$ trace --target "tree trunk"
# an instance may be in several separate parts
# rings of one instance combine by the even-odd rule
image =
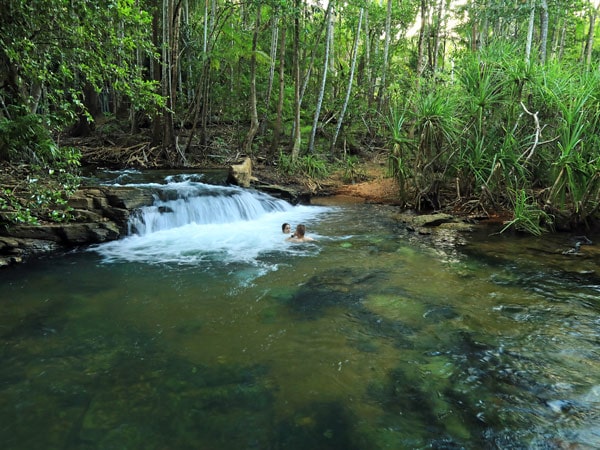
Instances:
[[[478,17],[472,17],[471,19],[470,48],[472,52],[476,52],[478,49]],[[469,11],[474,11],[474,3],[473,5],[474,0],[470,0],[468,8]]]
[[[209,122],[210,106],[209,98],[211,81],[211,66],[212,62],[211,57],[211,46],[209,40],[209,36],[214,36],[216,9],[216,4],[215,0],[211,0],[209,10],[209,0],[205,0],[204,5],[204,11],[202,49],[203,61],[201,73],[199,80],[195,89],[191,118],[192,126],[189,134],[188,141],[185,153],[189,153],[197,128],[200,128],[198,139],[201,149],[201,154],[204,154],[204,150],[207,146],[207,127]]]
[[[592,57],[592,53],[594,40],[595,28],[595,23],[597,16],[598,9],[594,8],[591,8],[589,22],[589,27],[587,39],[586,49],[585,66],[588,71],[591,67]],[[597,7],[600,8],[600,5]]]
[[[136,109],[130,104],[129,118],[130,116],[130,132],[133,134],[140,132],[138,116]],[[136,68],[137,74],[141,79],[142,75],[142,70],[143,64],[141,52],[139,48],[136,48],[135,52],[136,62]]]
[[[321,80],[321,85],[319,90],[317,102],[309,141],[308,152],[310,154],[314,153],[314,148],[316,132],[318,126],[321,107],[324,96],[329,64],[330,45],[333,25],[331,9],[334,0],[330,0],[326,13],[326,22],[325,51],[323,67],[323,72]]]
[[[172,88],[171,70],[170,69],[172,62],[171,44],[172,6],[172,0],[163,0],[162,19],[162,47],[161,72],[162,94],[166,101],[166,106],[163,111],[162,132],[162,148],[167,154],[167,158],[171,160],[170,149],[175,143],[174,125],[172,112],[174,107],[173,100],[171,96]]]
[[[367,101],[369,109],[370,109],[373,103],[374,95],[374,84],[372,80],[371,55],[371,45],[370,31],[369,12],[368,7],[365,12],[365,32],[364,55],[364,68],[366,84],[367,88]]]
[[[525,59],[526,65],[530,63],[532,44],[534,27],[535,15],[535,0],[531,0],[530,15],[529,20],[527,37],[525,53]]]
[[[421,0],[421,25],[419,35],[418,47],[417,62],[416,71],[417,85],[424,72],[425,68],[425,57],[426,43],[428,31],[427,2],[426,0]]]
[[[264,134],[267,121],[267,116],[270,109],[270,105],[274,83],[275,70],[277,62],[278,41],[279,33],[279,12],[278,10],[273,18],[271,33],[270,60],[270,66],[268,84],[264,102],[265,108],[261,121],[260,127],[260,135]]]
[[[355,37],[353,45],[351,66],[347,90],[346,95],[342,109],[340,115],[338,119],[336,130],[331,144],[331,152],[333,153],[336,143],[338,137],[340,132],[347,107],[351,93],[357,57],[358,49],[358,45],[364,10],[364,8],[361,8]]]
[[[246,155],[252,155],[252,144],[258,130],[259,126],[257,106],[256,83],[256,58],[258,35],[260,30],[261,14],[261,5],[258,3],[257,8],[255,24],[253,35],[250,63],[250,116],[251,123],[243,145],[243,150]]]
[[[292,161],[296,161],[299,155],[301,142],[301,127],[300,94],[300,48],[300,16],[299,18],[301,0],[295,0],[294,31],[293,54],[293,67],[294,89],[294,132],[292,141],[291,156]]]
[[[561,29],[560,30],[560,34],[558,46],[557,57],[559,61],[563,59],[565,49],[565,45],[567,32],[567,20],[563,18],[562,23]],[[567,12],[565,9],[564,14],[566,18],[566,14]]]
[[[444,2],[447,0],[438,0],[437,11],[435,20],[434,33],[433,51],[432,66],[432,72],[435,73],[438,71],[439,67],[440,52],[442,36],[444,32],[445,24],[445,17]],[[442,62],[443,60],[443,54],[442,56]]]
[[[173,0],[163,0],[162,5],[162,45],[157,46],[161,49],[161,63],[160,72],[161,92],[165,100],[165,106],[156,119],[158,123],[154,122],[153,135],[153,145],[161,145],[163,154],[169,163],[174,163],[178,157],[172,150],[176,150],[185,164],[185,157],[177,146],[174,123],[174,113],[176,105],[177,85],[179,66],[179,47],[181,12],[180,3]]]
[[[282,26],[280,30],[281,36],[279,55],[279,89],[276,116],[275,122],[273,128],[273,137],[271,145],[271,156],[276,158],[282,129],[284,100],[285,92],[285,63],[286,27]]]
[[[316,55],[317,55],[321,37],[326,27],[327,23],[327,14],[325,17],[316,35],[313,47],[311,53],[309,65],[303,78],[302,85],[300,93],[300,105],[302,105],[302,101],[307,87],[309,83]]]
[[[162,145],[162,123],[163,121],[164,109],[162,109],[157,111],[152,120],[152,138],[151,147],[158,147]],[[155,48],[161,48],[161,28],[160,11],[158,7],[154,11],[152,25],[152,40]],[[161,84],[161,62],[154,58],[151,63],[151,77],[157,84]]]
[[[541,9],[540,32],[540,50],[539,52],[540,64],[545,65],[547,58],[547,52],[548,30],[549,20],[548,5],[547,0],[541,0]]]
[[[378,91],[378,112],[381,113],[383,108],[384,98],[387,94],[387,80],[386,80],[389,62],[389,49],[391,38],[391,22],[392,4],[392,0],[388,0],[385,25],[385,33],[384,50],[382,67],[381,82]]]

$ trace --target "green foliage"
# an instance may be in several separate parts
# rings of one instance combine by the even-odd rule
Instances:
[[[0,117],[0,154],[4,160],[19,160],[33,163],[37,163],[54,159],[59,153],[58,148],[51,137],[48,125],[40,115],[27,113],[23,107],[13,107],[9,109],[10,117],[14,117],[14,120],[7,117]]]
[[[72,208],[67,205],[69,196],[79,187],[79,177],[73,174],[76,170],[73,166],[79,165],[78,152],[72,149],[64,151],[65,157],[57,161],[54,168],[32,166],[27,168],[27,174],[23,180],[18,180],[16,185],[12,189],[4,188],[0,193],[0,216],[8,223],[14,223],[37,224],[41,221],[58,222],[67,222],[73,219]]]
[[[563,70],[562,76],[547,79],[542,91],[547,103],[551,105],[556,116],[555,131],[557,137],[556,146],[556,155],[548,163],[549,169],[547,174],[553,176],[548,181],[552,183],[548,195],[547,202],[563,209],[569,204],[576,213],[586,215],[585,211],[594,209],[595,205],[586,203],[594,198],[593,193],[597,189],[596,184],[598,165],[598,157],[597,146],[588,144],[588,138],[597,134],[600,118],[600,106],[599,99],[593,95],[600,81],[598,73],[567,73]]]
[[[313,179],[318,179],[326,177],[329,173],[329,169],[326,161],[315,155],[310,154],[300,157],[297,163],[298,165],[298,169],[304,173],[304,174]]]
[[[395,106],[397,107],[390,107],[389,114],[385,116],[385,123],[391,139],[391,150],[388,156],[388,175],[400,178],[405,178],[407,168],[403,163],[403,159],[405,152],[403,147],[411,145],[413,142],[407,135],[406,125],[408,113],[405,107]]]
[[[345,182],[354,183],[361,180],[365,178],[366,174],[361,168],[360,161],[358,157],[354,155],[349,155],[342,159],[341,164],[344,173],[343,177]]]
[[[514,191],[513,215],[513,219],[507,223],[501,231],[504,232],[509,229],[525,232],[537,236],[541,235],[546,229],[543,225],[551,226],[552,222],[551,217],[544,211],[538,207],[534,198],[527,195],[524,189]]]
[[[439,159],[440,155],[445,152],[451,147],[459,133],[461,126],[457,112],[458,100],[457,94],[450,89],[438,88],[433,91],[432,86],[425,86],[420,94],[414,99],[414,115],[412,119],[416,129],[414,133],[418,136],[416,162],[417,167],[427,160],[431,162]]]
[[[78,169],[80,165],[81,153],[78,149],[71,147],[59,147],[50,135],[50,127],[43,122],[43,117],[36,114],[23,113],[23,108],[13,108],[9,111],[14,119],[0,118],[0,145],[5,160],[18,160],[20,164],[27,163],[27,172],[23,172],[22,177],[16,180],[14,188],[4,188],[0,194],[0,213],[7,222],[35,224],[41,220],[60,222],[72,219],[71,210],[67,205],[67,199],[79,185]]]
[[[461,62],[462,63],[459,72],[459,81],[464,93],[466,94],[464,101],[466,107],[469,114],[479,122],[477,124],[480,128],[485,115],[490,113],[495,108],[502,106],[504,95],[503,85],[510,80],[503,76],[502,68],[499,63],[493,56],[488,59],[483,55],[473,53],[465,56]]]
[[[598,149],[600,126],[600,76],[597,70],[586,71],[580,66],[552,62],[543,67],[525,64],[521,52],[514,45],[492,41],[479,51],[467,53],[457,61],[457,80],[445,79],[444,84],[428,85],[406,97],[401,96],[386,118],[387,129],[391,140],[388,158],[389,170],[403,186],[413,188],[413,201],[417,206],[421,195],[433,195],[439,184],[449,187],[455,184],[459,197],[477,196],[471,201],[484,208],[511,207],[515,218],[507,227],[538,234],[539,222],[551,223],[545,209],[583,221],[597,212],[600,189]]]
[[[289,155],[282,151],[280,151],[278,161],[278,167],[281,172],[285,174],[291,174],[295,173],[296,169],[296,165],[295,165],[291,155]]]
[[[34,1],[28,2],[10,1],[0,14],[0,62],[6,69],[0,79],[0,98],[2,107],[3,129],[17,135],[18,142],[0,156],[14,158],[25,157],[25,161],[33,160],[45,151],[52,152],[52,143],[45,142],[58,127],[70,124],[80,114],[92,120],[84,104],[86,100],[84,90],[91,88],[97,92],[109,85],[121,98],[126,97],[133,107],[151,112],[165,103],[156,93],[157,83],[146,79],[143,67],[135,66],[136,54],[152,60],[155,56],[148,31],[152,15],[143,9],[144,3],[125,0],[109,3],[85,1],[71,3],[60,0]],[[25,148],[23,152],[13,150],[32,138],[34,148]],[[52,17],[52,26],[48,26],[48,17]]]
[[[458,41],[446,33],[441,48],[434,49],[437,15],[432,9],[432,35],[424,43],[430,65],[434,50],[441,57],[436,68],[428,66],[418,80],[412,70],[418,65],[414,42],[403,33],[414,23],[421,5],[417,1],[393,2],[389,18],[385,2],[349,2],[336,4],[336,27],[330,47],[332,55],[319,131],[319,148],[330,150],[327,141],[340,118],[341,94],[347,85],[359,7],[368,9],[368,33],[359,33],[358,62],[350,105],[342,124],[345,142],[375,149],[388,148],[388,171],[399,180],[402,194],[418,205],[421,197],[437,198],[451,187],[483,208],[521,204],[505,192],[541,192],[527,201],[571,212],[583,220],[598,209],[598,148],[600,144],[599,70],[577,63],[590,21],[584,11],[588,2],[549,1],[551,26],[567,30],[560,43],[561,54],[552,47],[546,64],[526,61],[523,54],[531,2],[492,2],[473,1],[453,8],[459,17]],[[304,137],[312,132],[312,119],[324,68],[324,7],[283,1],[262,2],[262,25],[255,31],[254,13],[259,3],[251,2],[244,8],[233,8],[229,2],[190,3],[181,17],[181,38],[165,54],[161,42],[164,27],[160,4],[146,0],[93,1],[34,0],[6,2],[0,10],[0,112],[0,160],[38,165],[47,175],[60,176],[77,168],[79,157],[75,150],[62,148],[55,141],[59,132],[82,116],[91,121],[93,95],[108,87],[121,131],[127,128],[120,114],[124,108],[155,118],[169,106],[175,123],[186,126],[173,131],[184,143],[187,125],[204,126],[204,112],[239,129],[239,142],[243,142],[248,118],[252,37],[256,32],[257,86],[262,127],[254,142],[253,153],[268,147],[282,88],[281,141],[297,126]],[[279,153],[279,170],[315,178],[326,176],[333,156],[324,152],[296,158]],[[360,179],[357,160],[351,157],[340,161],[347,181]],[[391,27],[388,66],[384,67],[382,41],[388,21]],[[59,199],[42,190],[33,195],[38,203],[60,205]],[[224,146],[208,130],[202,129],[202,145]],[[295,61],[299,61],[301,99],[295,98]],[[28,204],[12,206],[26,221]],[[295,102],[302,101],[300,124],[295,122]],[[279,81],[279,54],[284,54],[282,85]],[[300,25],[297,43],[293,27],[296,17]],[[162,97],[171,88],[172,102]],[[167,55],[174,59],[160,67]],[[390,109],[382,119],[381,107]]]
[[[39,222],[37,218],[32,213],[28,206],[22,204],[20,199],[9,189],[3,189],[0,193],[0,216],[5,222],[17,224],[38,224]]]
[[[281,172],[287,174],[294,174],[300,172],[312,179],[318,179],[326,177],[330,172],[327,161],[317,156],[309,154],[301,157],[294,161],[291,156],[286,154],[282,151],[280,151],[278,161],[278,167]]]

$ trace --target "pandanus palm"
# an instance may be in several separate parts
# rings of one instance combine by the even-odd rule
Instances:
[[[413,133],[415,145],[415,153],[412,160],[413,170],[415,174],[416,204],[419,208],[423,200],[435,207],[439,206],[438,199],[442,185],[446,184],[451,173],[449,171],[452,165],[452,159],[455,154],[455,146],[462,127],[461,121],[458,112],[458,94],[452,89],[437,85],[434,89],[425,89],[415,98],[412,122],[414,128]]]
[[[570,77],[552,78],[546,86],[544,92],[549,103],[554,106],[557,116],[556,137],[556,149],[550,164],[552,177],[548,181],[550,185],[546,200],[547,206],[551,209],[570,213],[576,221],[586,220],[588,216],[598,209],[598,200],[600,192],[600,166],[597,135],[600,124],[600,103],[596,92],[600,79],[596,72],[589,72],[582,74],[574,74]]]

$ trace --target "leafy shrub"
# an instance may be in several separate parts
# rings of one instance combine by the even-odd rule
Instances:
[[[552,225],[551,217],[544,211],[538,207],[535,201],[532,197],[528,197],[524,189],[514,191],[513,219],[507,223],[501,231],[501,233],[511,228],[516,230],[525,232],[537,236],[541,235],[546,230],[543,224]]]
[[[326,177],[329,173],[326,161],[314,155],[310,154],[299,158],[298,165],[301,171],[311,178],[317,179]]]
[[[361,180],[365,178],[365,172],[361,169],[360,165],[360,161],[358,157],[354,155],[346,156],[342,161],[342,165],[344,172],[344,181],[353,183]]]
[[[282,151],[280,151],[278,160],[279,166],[280,171],[286,174],[293,174],[295,171],[295,165],[291,155],[286,154]]]

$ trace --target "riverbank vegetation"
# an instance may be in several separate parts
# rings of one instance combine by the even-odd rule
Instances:
[[[598,221],[600,198],[600,70],[596,20],[599,6],[596,0],[429,0],[330,2],[254,0],[249,2],[176,0],[35,1],[9,0],[0,12],[0,161],[26,171],[17,184],[1,182],[0,208],[4,222],[69,219],[64,200],[76,186],[80,164],[144,167],[190,167],[224,165],[245,154],[269,171],[317,180],[341,170],[349,183],[365,176],[360,163],[383,153],[389,174],[398,180],[398,203],[418,210],[445,209],[482,214],[508,209],[511,218],[504,227],[536,234],[559,227],[585,226]],[[40,188],[40,177],[53,181]]]

